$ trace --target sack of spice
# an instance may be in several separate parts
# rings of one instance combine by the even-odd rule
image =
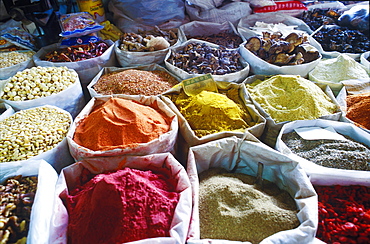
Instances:
[[[317,64],[315,68],[311,70],[308,74],[308,79],[316,83],[326,85],[330,87],[336,97],[339,92],[345,85],[347,80],[353,80],[370,79],[370,70],[346,54],[341,54],[334,58],[322,60]]]
[[[233,137],[227,137],[190,148],[187,166],[187,170],[193,191],[193,216],[189,231],[191,234],[187,243],[237,243],[309,243],[313,240],[317,227],[317,196],[307,176],[297,162],[262,143]],[[228,172],[229,178],[214,178],[213,185],[204,174],[215,168],[220,168]],[[277,201],[288,200],[283,210],[271,203],[272,199],[266,197],[263,191],[268,189],[272,190],[269,195]],[[256,179],[260,161],[264,165],[260,180]],[[277,187],[284,192],[279,200],[276,193],[272,193]],[[252,184],[245,179],[252,178]],[[204,179],[204,184],[209,183],[209,187],[202,184]],[[283,211],[285,213],[284,217],[280,216]],[[286,227],[292,223],[294,227]],[[280,221],[284,224],[275,224]],[[212,236],[209,231],[214,231]]]
[[[368,52],[363,52],[365,53],[361,54],[360,60],[360,63],[365,66],[369,71],[370,69],[370,51],[366,51]]]
[[[138,155],[145,155],[157,153],[171,152],[174,148],[176,142],[178,131],[178,120],[176,115],[159,97],[153,96],[140,96],[136,97],[120,94],[114,95],[100,96],[92,98],[82,111],[75,119],[67,136],[70,152],[77,162],[85,158],[91,158],[105,156]]]
[[[15,163],[26,163],[31,160],[44,160],[53,166],[58,173],[64,167],[73,163],[73,159],[70,154],[66,137],[68,131],[73,121],[70,113],[57,107],[49,105],[45,105],[24,110],[18,111],[0,121],[1,134],[0,141],[0,164],[7,164],[11,165]]]
[[[360,90],[353,91],[347,92],[347,89],[344,91],[338,94],[337,99],[342,108],[343,112],[342,116],[341,121],[348,122],[370,133],[370,116],[369,118],[370,110],[370,78],[361,84],[362,85]]]
[[[116,65],[116,58],[114,52],[114,45],[113,41],[109,40],[105,40],[104,43],[106,43],[109,47],[104,53],[99,56],[94,57],[79,61],[69,62],[70,61],[60,62],[45,61],[45,57],[48,53],[62,49],[64,47],[57,43],[42,48],[33,56],[33,60],[36,65],[48,67],[53,66],[58,67],[65,66],[76,71],[78,74],[84,94],[88,99],[87,92],[87,86],[96,75],[100,71],[102,67],[110,67]]]
[[[7,206],[8,211],[2,211],[1,217],[3,225],[0,228],[0,230],[3,234],[0,239],[2,243],[37,243],[44,244],[48,243],[50,221],[52,214],[52,209],[54,198],[55,187],[58,177],[57,173],[50,164],[43,160],[31,160],[24,163],[17,162],[10,164],[0,164],[0,183],[5,187],[1,187],[0,193],[2,197],[2,206]]]
[[[352,174],[358,176],[365,175],[370,176],[370,139],[368,133],[350,123],[318,119],[316,120],[306,120],[290,122],[283,125],[277,138],[276,144],[275,148],[282,153],[290,157],[299,162],[301,166],[309,175],[312,173],[325,173],[329,174],[337,172],[349,171],[348,175]]]
[[[18,50],[20,51],[0,52],[0,80],[8,79],[8,78],[13,76],[14,75],[19,71],[21,71],[27,68],[34,66],[33,62],[32,57],[35,53],[34,51],[28,50]]]
[[[249,72],[249,65],[241,56],[239,52],[239,48],[235,49],[230,49],[205,41],[195,39],[191,39],[170,49],[166,55],[164,62],[166,67],[169,71],[182,79],[188,79],[210,73],[214,80],[221,81],[236,82],[236,83],[240,82],[248,76]]]
[[[159,95],[170,89],[174,86],[179,83],[180,79],[168,71],[163,67],[157,64],[146,65],[120,68],[116,67],[104,67],[94,78],[87,87],[91,97],[102,95],[121,94],[136,96],[154,96]]]
[[[341,118],[342,110],[329,86],[319,86],[312,82],[298,75],[277,75],[271,76],[255,75],[247,78],[243,83],[247,89],[247,96],[253,103],[259,112],[266,120],[266,128],[260,139],[269,146],[274,147],[278,133],[283,125],[289,121],[304,120],[310,120],[319,118],[337,121]]]
[[[44,105],[53,105],[69,112],[73,118],[79,113],[85,104],[85,102],[79,78],[75,70],[69,69],[65,66],[57,67],[44,67],[38,66],[19,71],[13,76],[6,80],[0,80],[0,102],[8,104],[17,111]]]
[[[257,138],[263,133],[265,125],[265,120],[252,103],[247,97],[245,87],[235,83],[216,81],[218,92],[212,92],[204,91],[195,96],[190,96],[186,95],[181,85],[177,85],[170,90],[160,96],[163,101],[174,111],[179,119],[179,125],[180,133],[188,145],[184,149],[189,146],[198,145],[210,141],[230,136],[242,137],[247,131]]]
[[[121,243],[135,240],[135,243],[186,243],[191,215],[192,198],[190,181],[184,168],[169,152],[144,156],[123,156],[92,158],[83,160],[63,169],[56,184],[55,201],[53,215],[51,219],[51,227],[50,242],[66,243],[68,238],[76,238],[74,243],[92,243],[99,239],[106,243]],[[86,194],[77,199],[74,193],[76,188],[80,188],[86,186]],[[68,215],[81,208],[85,210],[78,213],[80,217],[76,221],[76,216]],[[113,176],[123,171],[132,173],[125,173],[121,179],[117,180]],[[171,202],[175,202],[175,209],[169,213],[167,208]],[[167,189],[162,189],[162,183],[158,179],[162,179],[169,185]],[[68,205],[72,199],[78,201],[77,205]],[[150,171],[159,177],[155,176],[148,178]],[[76,226],[69,226],[69,221],[74,221]],[[73,236],[77,227],[78,236]],[[90,180],[93,176],[96,183]],[[173,200],[177,197],[177,203]],[[157,188],[155,193],[153,188]],[[92,210],[93,214],[89,215]]]
[[[319,224],[316,234],[316,238],[324,243],[333,243],[337,242],[354,243],[369,243],[369,217],[370,207],[369,203],[370,185],[370,176],[369,172],[359,173],[354,173],[347,171],[337,171],[333,172],[315,172],[310,175],[310,180],[313,185],[318,196],[318,218]]]

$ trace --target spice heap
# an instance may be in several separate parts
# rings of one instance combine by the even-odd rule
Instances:
[[[70,191],[66,204],[69,216],[68,231],[68,238],[71,243],[124,243],[149,238],[169,236],[169,232],[175,209],[179,200],[179,193],[175,192],[176,182],[163,174],[153,172],[149,170],[145,171],[127,168],[115,172],[100,174],[97,175],[87,182]]]
[[[93,42],[88,43],[90,44],[86,44],[76,45],[64,48],[47,53],[43,59],[47,61],[54,62],[75,62],[93,58],[101,56],[109,47],[106,43],[102,41],[99,41],[95,43]]]
[[[239,101],[235,99],[238,95],[232,95],[231,92],[237,92],[237,89],[233,89],[226,95],[208,91],[203,91],[195,96],[187,96],[182,90],[178,96],[173,96],[171,99],[175,104],[190,126],[198,137],[202,137],[211,134],[226,131],[238,131],[243,132],[248,128],[254,124],[252,117]]]
[[[343,186],[335,185],[333,186],[314,186],[318,196],[319,206],[319,220],[318,229],[316,235],[317,238],[327,243],[357,243],[361,244],[370,243],[370,200],[370,188],[365,186],[357,185]]]
[[[147,143],[157,138],[161,135],[169,131],[170,127],[171,119],[166,116],[159,111],[149,106],[143,105],[133,101],[120,98],[110,98],[107,102],[95,107],[88,116],[77,125],[73,140],[80,145],[95,151],[102,151],[111,150],[118,148],[134,147],[141,143]]]
[[[282,139],[283,141],[291,151],[299,156],[319,165],[326,167],[350,170],[359,170],[370,171],[370,148],[362,144],[355,141],[347,136],[343,136],[348,140],[331,140],[327,139],[313,140],[306,140],[302,138],[294,131],[282,135]]]
[[[31,212],[35,194],[37,189],[37,184],[38,180],[37,177],[23,177],[21,174],[7,179],[5,182],[0,185],[0,234],[0,243],[26,243],[29,229]]]
[[[354,121],[355,125],[370,130],[370,93],[362,93],[364,94],[359,94],[349,95],[346,97],[347,109],[346,117],[351,120]]]
[[[96,92],[103,95],[119,94],[136,95],[144,95],[148,96],[161,94],[170,89],[179,82],[171,75],[165,71],[157,70],[149,71],[133,69],[129,69],[127,70],[104,74],[100,77],[96,84],[92,87]]]
[[[306,120],[316,119],[322,116],[333,114],[337,109],[337,105],[331,101],[330,97],[325,94],[319,87],[312,82],[299,76],[289,75],[277,75],[265,80],[257,80],[251,84],[246,84],[247,89],[252,97],[271,117],[276,123],[287,121]]]
[[[254,243],[259,243],[264,239],[280,231],[292,229],[296,228],[300,223],[296,215],[297,211],[295,202],[291,196],[285,191],[281,190],[272,182],[264,181],[263,189],[254,184],[256,177],[251,176],[240,173],[228,173],[226,170],[218,168],[212,168],[200,174],[199,197],[200,231],[201,238],[222,239],[237,241],[248,241]]]
[[[4,92],[0,97],[2,99],[14,101],[20,101],[31,100],[56,94],[66,89],[70,86],[75,83],[78,78],[78,75],[75,71],[71,70],[64,66],[62,67],[44,67],[39,66],[17,72],[4,87]]]
[[[65,138],[70,126],[72,118],[70,116],[67,112],[62,112],[56,108],[44,107],[37,107],[32,109],[22,110],[1,121],[0,122],[0,162],[7,162],[25,160],[52,149]]]
[[[309,73],[309,79],[316,81],[327,81],[337,83],[344,80],[355,79],[364,79],[369,78],[369,75],[362,65],[354,60],[354,59],[345,54],[341,54],[336,58],[327,59],[319,62],[315,68]]]
[[[0,68],[4,68],[8,67],[30,60],[35,53],[36,52],[31,51],[21,52],[11,51],[13,52],[0,52]]]

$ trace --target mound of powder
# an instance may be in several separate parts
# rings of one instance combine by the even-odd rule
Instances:
[[[199,138],[207,135],[224,131],[239,131],[244,132],[246,128],[250,127],[249,123],[253,123],[250,114],[239,104],[238,104],[223,94],[207,91],[203,91],[195,96],[187,96],[183,91],[174,101],[174,102],[181,113]]]
[[[259,243],[264,239],[280,231],[292,229],[296,228],[300,223],[296,215],[297,211],[296,205],[294,200],[286,191],[280,190],[273,182],[264,181],[263,190],[254,184],[256,177],[240,173],[229,173],[220,168],[212,168],[200,174],[199,197],[200,232],[201,238],[222,239],[236,241],[248,241],[254,243]]]
[[[330,82],[337,83],[344,80],[355,79],[369,78],[369,75],[361,64],[357,62],[352,58],[345,54],[341,54],[336,58],[334,58],[320,61],[317,65],[309,74],[309,79],[317,82],[324,81]]]
[[[370,93],[362,93],[364,94],[359,94],[349,95],[346,97],[347,109],[346,117],[354,122],[357,126],[370,130]]]
[[[111,98],[105,103],[94,108],[92,112],[77,125],[73,140],[80,145],[95,151],[101,150],[102,151],[111,150],[117,148],[133,147],[140,143],[147,143],[157,138],[161,135],[169,131],[170,127],[171,119],[166,116],[159,111],[149,106],[143,105],[133,101],[120,98]]]
[[[66,204],[69,216],[68,231],[68,243],[74,244],[97,243],[124,243],[149,238],[169,236],[169,232],[174,213],[175,208],[178,202],[179,194],[175,192],[175,183],[163,174],[155,173],[149,170],[145,171],[129,168],[125,168],[115,172],[99,174],[86,183],[71,191],[67,197]]]
[[[287,121],[306,120],[316,119],[322,116],[333,114],[337,109],[337,105],[316,85],[312,82],[300,76],[288,75],[277,75],[265,80],[257,80],[251,84],[246,84],[247,89],[251,96],[271,117],[276,123]]]

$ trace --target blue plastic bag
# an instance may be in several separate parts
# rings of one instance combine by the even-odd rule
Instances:
[[[343,26],[360,30],[369,30],[369,5],[356,5],[349,10],[344,12],[339,18],[338,21],[339,25]]]

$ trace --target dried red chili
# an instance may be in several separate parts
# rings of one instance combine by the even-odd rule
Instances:
[[[319,217],[318,229],[315,237],[327,243],[338,244],[342,243],[351,244],[361,244],[370,243],[370,188],[365,186],[356,185],[346,186],[335,185],[333,186],[314,186],[318,195],[319,205],[318,203]]]
[[[46,61],[55,62],[74,62],[84,60],[101,56],[109,47],[106,43],[102,41],[99,41],[94,43],[92,41],[88,44],[76,45],[64,48],[47,53],[44,58]]]

